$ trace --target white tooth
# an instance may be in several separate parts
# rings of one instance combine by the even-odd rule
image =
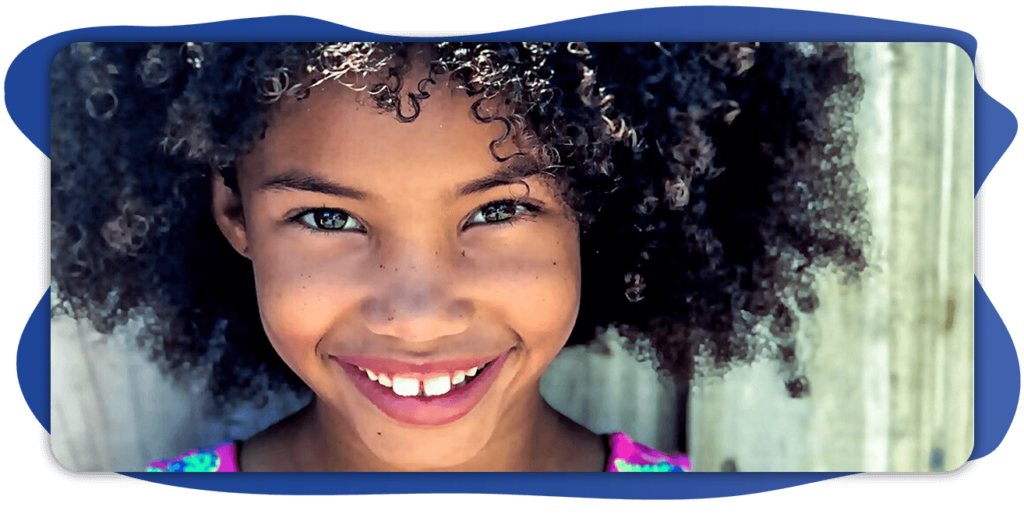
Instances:
[[[378,375],[372,371],[367,369],[365,371],[370,379],[374,381],[378,381]]]
[[[365,371],[365,369],[360,366],[357,366],[357,368],[361,371]]]
[[[420,381],[414,378],[400,377],[394,377],[392,388],[394,393],[400,396],[407,397],[420,395]]]
[[[392,387],[392,381],[385,374],[382,374],[378,375],[378,380],[380,384],[386,387]]]
[[[472,377],[476,375],[478,368],[476,367],[474,367],[469,370],[466,373],[467,376]]]
[[[465,379],[466,376],[465,372],[459,371],[452,376],[451,382],[452,385],[456,385],[462,383]]]
[[[423,382],[425,396],[437,396],[445,394],[451,390],[451,381],[449,376],[446,375],[442,376],[431,378]]]

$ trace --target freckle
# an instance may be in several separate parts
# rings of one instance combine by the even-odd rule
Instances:
[[[379,269],[384,269],[384,265],[382,264],[378,266],[381,268]]]
[[[466,254],[466,253],[467,252],[463,251],[461,253],[464,258]]]
[[[556,265],[557,265],[557,262],[554,262],[551,264]]]
[[[380,436],[381,434],[381,432],[377,432],[377,435]]]
[[[393,321],[394,319],[394,317],[390,317],[389,316],[388,321]]]

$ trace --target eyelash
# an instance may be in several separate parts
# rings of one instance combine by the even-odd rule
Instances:
[[[364,224],[350,214],[343,210],[324,207],[322,208],[306,209],[289,218],[289,221],[297,224],[305,229],[318,233],[348,232],[352,231],[365,233],[366,229]],[[463,225],[463,230],[480,225],[494,225],[511,224],[534,216],[541,211],[540,207],[532,203],[519,200],[500,200],[486,204],[475,210],[470,218]],[[346,217],[344,225],[351,221],[357,224],[358,228],[343,229],[327,229],[316,226],[315,218],[310,222],[306,222],[305,217],[318,214],[325,214],[338,213]],[[516,210],[510,218],[488,222],[472,222],[472,220],[488,210],[486,209],[510,205]],[[519,207],[524,209],[521,213]]]

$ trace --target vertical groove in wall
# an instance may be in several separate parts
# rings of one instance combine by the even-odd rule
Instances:
[[[880,268],[876,273],[865,278],[875,300],[866,302],[865,322],[875,327],[864,343],[864,364],[862,368],[864,415],[863,465],[866,472],[888,470],[890,417],[888,311],[886,300],[889,296],[888,280],[884,273],[887,269],[884,258],[888,255],[889,237],[888,222],[890,215],[890,183],[892,179],[892,113],[891,108],[893,81],[892,70],[893,54],[889,43],[877,43],[866,49],[871,58],[863,71],[867,85],[866,100],[870,102],[859,119],[863,124],[861,143],[865,147],[858,165],[869,184],[869,205],[873,234],[871,253],[872,259]]]
[[[942,105],[943,112],[940,205],[940,220],[938,233],[937,276],[937,286],[936,291],[940,306],[946,315],[935,321],[947,328],[950,302],[955,306],[955,293],[950,288],[950,242],[954,236],[951,230],[951,219],[953,212],[952,186],[955,142],[956,56],[957,46],[947,42],[942,60],[945,71]],[[945,379],[951,363],[947,361],[947,346],[956,342],[950,340],[950,331],[947,329],[937,332],[941,335],[934,341],[935,353],[931,371],[935,375],[934,390],[938,393],[933,396],[932,406],[931,454],[929,460],[929,468],[937,470],[943,468],[947,446],[945,410],[945,404],[949,399],[946,394]]]

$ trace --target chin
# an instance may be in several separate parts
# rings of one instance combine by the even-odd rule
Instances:
[[[479,453],[484,443],[470,445],[466,444],[466,438],[458,436],[448,437],[419,437],[399,438],[398,434],[393,434],[388,440],[382,440],[386,434],[383,430],[379,437],[375,432],[371,441],[363,440],[371,450],[385,465],[404,471],[441,471],[469,463]]]

